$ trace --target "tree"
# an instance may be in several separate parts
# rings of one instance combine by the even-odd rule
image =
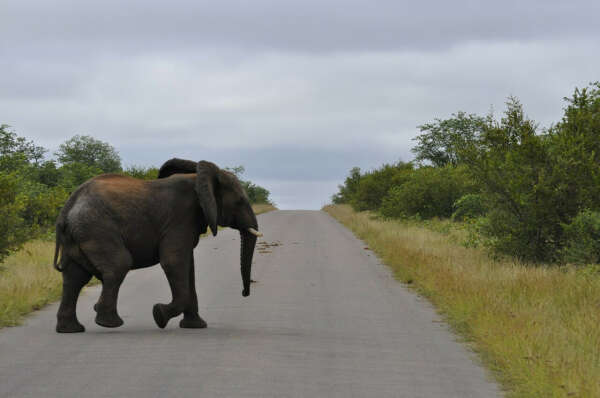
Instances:
[[[36,146],[32,141],[29,141],[23,137],[19,137],[15,132],[10,130],[8,125],[2,124],[0,127],[0,170],[6,172],[10,172],[27,166],[32,163],[37,164],[43,159],[46,149],[40,146]]]
[[[89,179],[103,173],[103,170],[96,166],[80,162],[68,162],[60,168],[60,176],[59,185],[65,188],[71,192],[75,190],[80,185]]]
[[[332,196],[332,203],[337,204],[349,203],[351,199],[355,194],[358,188],[359,183],[361,178],[361,170],[359,167],[355,167],[350,170],[349,176],[345,180],[343,185],[338,185],[339,192]]]
[[[468,115],[463,112],[458,112],[448,119],[437,119],[433,122],[418,126],[422,134],[413,139],[419,143],[411,150],[416,155],[415,160],[419,163],[428,162],[437,167],[442,167],[449,164],[455,166],[461,162],[460,149],[469,143],[477,139],[486,123],[486,118],[481,117],[473,114]]]
[[[454,167],[449,165],[445,167],[434,167],[428,166],[419,168],[411,172],[404,183],[393,186],[383,198],[381,206],[379,210],[382,215],[393,218],[400,218],[416,216],[426,220],[435,217],[449,218],[452,214],[454,203],[463,195],[474,192],[476,189],[464,166]]]
[[[77,163],[86,165],[91,168],[99,169],[103,173],[116,173],[122,170],[120,157],[115,149],[109,144],[96,139],[90,136],[82,135],[77,135],[60,145],[59,149],[55,154],[61,164],[66,165]]]
[[[413,167],[412,163],[398,162],[396,165],[385,164],[378,169],[368,172],[361,176],[355,192],[351,198],[350,203],[354,209],[359,211],[368,210],[377,210],[381,205],[383,198],[387,195],[390,188],[404,184],[410,177],[413,171]]]
[[[245,171],[245,167],[241,165],[237,166],[231,167],[225,167],[225,169],[236,176],[245,190],[247,194],[249,200],[251,204],[271,204],[270,196],[270,192],[265,188],[255,184],[250,181],[244,180],[243,181],[242,176]]]
[[[562,232],[557,212],[561,205],[557,202],[552,177],[553,163],[550,153],[550,141],[547,135],[537,135],[537,124],[525,116],[522,106],[516,98],[510,97],[507,102],[507,110],[500,122],[490,121],[485,125],[478,139],[471,143],[459,154],[469,167],[469,171],[480,186],[485,200],[491,210],[487,216],[489,221],[483,230],[491,239],[494,248],[497,252],[532,261],[552,261],[557,252],[557,246]]]
[[[0,262],[13,251],[18,249],[27,239],[29,234],[29,229],[23,220],[22,213],[26,206],[26,199],[23,195],[19,193],[19,186],[20,180],[15,171],[11,173],[0,173]]]
[[[580,212],[584,209],[600,210],[600,82],[596,82],[588,87],[581,89],[576,88],[571,98],[564,98],[567,103],[562,120],[550,129],[551,148],[553,160],[553,177],[560,200],[569,206],[563,206],[561,214],[562,222],[567,223]]]

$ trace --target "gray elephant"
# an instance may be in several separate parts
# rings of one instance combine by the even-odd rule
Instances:
[[[172,303],[153,305],[153,317],[159,327],[164,328],[169,320],[183,313],[180,328],[205,328],[207,323],[199,316],[195,286],[193,248],[198,244],[200,234],[205,233],[209,227],[213,235],[217,235],[218,225],[239,230],[241,239],[241,273],[243,285],[243,296],[249,296],[252,259],[258,233],[257,220],[242,186],[234,175],[207,161],[196,162],[180,159],[171,159],[162,166],[157,180],[146,181],[114,174],[106,174],[91,179],[79,187],[68,199],[57,220],[54,266],[63,275],[63,293],[57,316],[56,332],[66,333],[86,331],[76,317],[76,304],[80,291],[93,275],[102,281],[102,292],[94,308],[97,312],[95,322],[103,327],[120,327],[123,322],[117,311],[117,297],[120,286],[129,270],[147,267],[160,263],[167,277],[172,293]]]

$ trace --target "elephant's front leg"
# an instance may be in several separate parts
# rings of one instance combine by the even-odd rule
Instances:
[[[190,296],[187,307],[183,310],[184,316],[180,323],[180,328],[206,328],[207,326],[206,322],[199,316],[198,311],[198,307],[196,290],[195,285],[195,268],[194,264],[193,251],[191,255],[189,274],[189,282]]]
[[[156,323],[160,328],[164,328],[170,319],[181,314],[188,305],[190,299],[189,272],[191,266],[188,254],[181,256],[161,256],[161,266],[165,273],[171,289],[172,295],[172,301],[168,304],[155,304],[153,308],[153,316]]]

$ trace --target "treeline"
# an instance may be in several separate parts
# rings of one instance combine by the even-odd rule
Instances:
[[[331,200],[335,203],[349,203],[356,211],[371,210],[385,217],[427,219],[436,217],[465,222],[494,253],[508,255],[532,262],[600,263],[600,82],[581,89],[576,89],[571,97],[565,98],[566,105],[562,119],[549,127],[541,129],[534,121],[526,117],[522,106],[516,98],[509,98],[503,116],[498,120],[491,115],[483,116],[458,112],[448,119],[438,119],[419,127],[420,133],[415,139],[415,162],[387,164],[366,173],[355,167]]]
[[[158,175],[158,168],[133,166],[123,168],[119,154],[110,144],[85,135],[77,135],[62,143],[54,154],[54,158],[47,158],[48,150],[23,137],[19,136],[6,125],[0,125],[0,261],[12,251],[16,250],[26,241],[51,231],[59,212],[69,195],[82,183],[94,176],[105,173],[118,173],[142,179],[155,179]],[[270,203],[269,191],[248,181],[241,180],[252,203]],[[244,172],[243,167],[236,167],[238,178]]]

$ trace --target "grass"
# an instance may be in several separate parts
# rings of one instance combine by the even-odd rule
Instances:
[[[7,257],[4,262],[0,264],[0,328],[18,325],[22,320],[23,316],[48,304],[60,298],[62,291],[62,275],[51,266],[55,245],[54,241],[45,239],[27,242],[22,249]],[[259,214],[274,210],[275,207],[269,204],[258,204],[253,206],[255,213]],[[92,279],[91,284],[98,283],[97,279]]]
[[[428,226],[377,219],[368,213],[356,213],[348,205],[327,206],[323,209],[349,228],[376,252],[383,262],[391,267],[399,280],[410,285],[434,304],[454,330],[464,338],[494,373],[509,397],[600,397],[600,268],[588,267],[584,268],[549,266],[533,266],[510,260],[492,260],[483,249],[464,247],[458,244],[456,236],[440,223]]]
[[[256,215],[264,213],[275,210],[277,210],[277,208],[271,204],[253,204],[252,207]]]
[[[36,240],[26,243],[22,249],[6,258],[0,266],[0,327],[18,325],[24,315],[60,298],[62,282],[62,275],[54,269],[51,264],[54,251],[54,241]]]

